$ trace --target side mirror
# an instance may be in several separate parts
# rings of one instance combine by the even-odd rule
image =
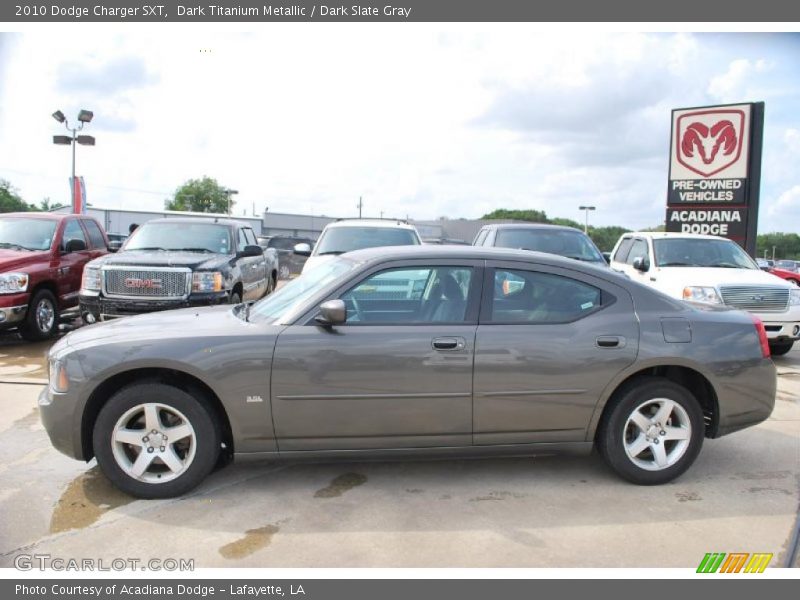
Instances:
[[[241,257],[256,257],[263,256],[264,250],[261,246],[255,245],[247,245],[242,251],[237,254]]]
[[[118,240],[113,240],[115,241],[110,241],[108,244],[108,248],[109,252],[115,253],[116,252],[121,248],[122,244],[122,242]]]
[[[319,308],[321,314],[315,318],[316,322],[325,327],[330,327],[336,325],[340,325],[346,322],[346,306],[343,300],[339,299],[334,299],[322,303]]]
[[[66,242],[65,251],[67,253],[71,253],[86,250],[86,244],[84,240],[78,239],[71,239]]]
[[[306,243],[299,243],[294,246],[293,250],[294,254],[307,257],[311,255],[312,249],[310,245]]]
[[[633,268],[641,272],[647,272],[650,268],[650,263],[649,258],[645,257],[636,257],[632,264]]]

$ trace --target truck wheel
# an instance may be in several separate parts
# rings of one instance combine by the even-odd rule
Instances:
[[[704,426],[702,410],[696,399],[687,389],[668,380],[654,377],[642,380],[626,390],[618,397],[603,420],[597,443],[598,449],[609,466],[623,478],[640,485],[656,485],[671,481],[686,471],[696,458],[701,448],[704,437]]]
[[[268,296],[275,290],[276,284],[276,274],[273,272],[267,276],[267,285],[266,290],[264,296]]]
[[[229,298],[229,303],[233,305],[240,304],[241,302],[241,296],[239,292],[237,291],[232,291]]]
[[[793,346],[794,341],[790,341],[778,342],[769,342],[770,354],[773,356],[780,356],[784,355],[790,351]]]
[[[200,484],[214,468],[220,451],[220,432],[205,399],[162,383],[138,383],[126,387],[116,393],[100,410],[93,432],[93,447],[98,463],[106,477],[116,486],[127,493],[140,498],[166,498],[182,495]]]
[[[57,330],[59,317],[56,299],[49,290],[44,289],[37,291],[28,307],[27,313],[24,321],[20,326],[19,330],[23,338],[29,341],[40,341],[54,336]]]

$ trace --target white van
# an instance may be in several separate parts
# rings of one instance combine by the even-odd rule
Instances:
[[[657,232],[635,232],[623,234],[611,254],[611,268],[625,273],[632,279],[659,290],[673,297],[690,301],[724,305],[748,311],[762,320],[768,336],[772,355],[783,355],[791,349],[795,340],[800,339],[800,289],[779,277],[762,271],[744,250],[733,241],[718,236]]]

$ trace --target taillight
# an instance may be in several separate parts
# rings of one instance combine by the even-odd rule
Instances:
[[[763,323],[760,318],[756,316],[751,314],[759,339],[763,357],[768,359],[771,355],[768,340],[767,334]]]

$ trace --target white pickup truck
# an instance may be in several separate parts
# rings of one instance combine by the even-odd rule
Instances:
[[[611,268],[625,273],[632,279],[659,290],[673,297],[690,301],[724,305],[748,311],[762,320],[767,333],[771,353],[776,356],[785,354],[791,349],[795,340],[800,339],[800,289],[779,277],[762,271],[744,250],[733,241],[715,236],[657,232],[635,232],[623,234],[611,253]]]

